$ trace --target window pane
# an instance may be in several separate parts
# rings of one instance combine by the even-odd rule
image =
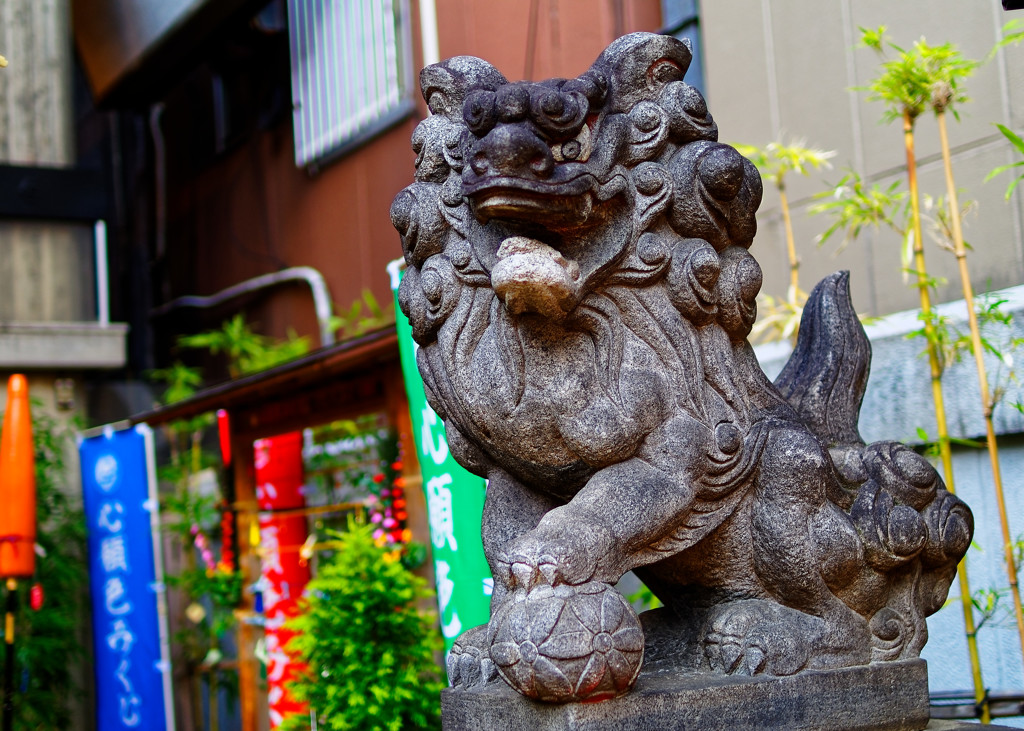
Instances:
[[[346,144],[389,122],[392,116],[403,108],[408,86],[402,60],[408,55],[402,47],[407,42],[399,16],[407,3],[403,0],[288,0],[296,164],[302,166],[318,161]]]
[[[663,27],[670,28],[677,26],[693,18],[697,15],[697,0],[662,0],[662,9]]]
[[[696,88],[704,95],[704,78],[700,31],[698,23],[694,22],[685,25],[678,31],[672,34],[677,38],[690,40],[693,56],[690,66],[685,76],[685,81]]]
[[[693,59],[685,78],[688,83],[704,93],[704,79],[699,18],[698,0],[662,0],[663,31],[681,39],[689,39],[693,53]]]

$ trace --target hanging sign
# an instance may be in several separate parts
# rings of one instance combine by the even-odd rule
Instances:
[[[403,374],[410,407],[412,424],[427,502],[437,594],[446,653],[463,630],[489,622],[490,600],[493,584],[482,546],[481,525],[486,481],[462,468],[450,454],[443,423],[427,402],[422,381],[416,365],[416,347],[408,319],[398,311],[397,292],[403,263],[399,260],[388,265],[396,301],[396,323]]]
[[[310,578],[309,568],[301,558],[299,550],[307,538],[307,521],[303,514],[277,515],[261,515],[259,519],[262,599],[265,622],[268,703],[271,729],[279,727],[288,716],[308,714],[308,707],[292,698],[287,686],[305,667],[292,659],[286,651],[286,644],[296,633],[283,625],[299,613],[298,602]],[[263,439],[254,442],[257,501],[261,511],[299,509],[306,507],[303,493],[304,475],[301,431]]]
[[[146,425],[118,431],[107,428],[102,435],[79,441],[84,506],[88,535],[88,551],[92,607],[97,728],[109,731],[124,729],[145,729],[149,731],[173,731],[174,727],[167,628],[152,432]]]

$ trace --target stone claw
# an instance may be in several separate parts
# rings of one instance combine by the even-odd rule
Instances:
[[[538,567],[540,573],[543,577],[545,582],[550,585],[558,584],[559,574],[558,567],[555,559],[549,556],[542,556]]]
[[[740,669],[742,674],[753,676],[762,672],[764,668],[767,656],[761,648],[755,645],[752,645],[747,648],[745,655],[745,666]]]
[[[822,629],[822,619],[771,602],[758,600],[743,600],[718,606],[711,612],[703,640],[704,652],[712,671],[723,674],[752,676],[761,674],[778,675],[790,675],[804,668],[808,660],[810,644]]]
[[[508,568],[511,589],[524,589],[528,591],[541,584],[555,586],[563,584],[578,585],[595,579],[597,564],[595,556],[603,555],[586,542],[573,537],[568,538],[561,534],[554,536],[540,528],[521,536],[508,553],[499,557],[499,563]],[[608,583],[614,583],[616,576],[609,578]]]
[[[720,658],[721,660],[721,671],[730,674],[734,673],[740,663],[740,659],[743,653],[743,649],[735,640],[735,638],[729,638],[734,641],[725,642],[721,646]]]
[[[487,625],[480,625],[462,634],[453,646],[446,659],[446,668],[449,680],[453,687],[471,688],[483,686],[497,678],[497,669],[489,654],[486,644],[486,633]]]
[[[455,654],[454,648],[448,653],[445,659],[446,672],[451,686],[457,686],[461,684],[461,674],[459,666],[459,661],[462,653]]]
[[[511,572],[513,580],[513,587],[526,589],[528,591],[534,587],[538,582],[540,574],[537,568],[529,563],[528,559],[521,558],[511,563]]]

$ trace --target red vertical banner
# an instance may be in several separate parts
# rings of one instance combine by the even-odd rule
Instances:
[[[267,656],[267,682],[271,729],[277,728],[288,715],[307,713],[305,706],[292,699],[285,685],[303,668],[285,652],[285,646],[295,633],[284,628],[284,623],[298,613],[298,601],[310,578],[309,567],[301,564],[299,549],[308,537],[305,515],[260,516],[263,599]],[[257,501],[261,511],[287,510],[306,507],[301,488],[304,483],[301,432],[296,432],[259,440],[254,443]]]

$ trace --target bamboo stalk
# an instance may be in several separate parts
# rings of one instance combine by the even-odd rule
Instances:
[[[784,184],[780,178],[777,184],[784,225],[790,274],[790,298],[795,305],[799,290],[799,274],[800,260],[797,256],[789,206]]]
[[[997,440],[993,422],[994,403],[991,397],[983,354],[983,348],[974,303],[974,295],[968,269],[966,249],[963,238],[959,206],[953,174],[944,111],[936,112],[943,158],[954,242],[954,251],[958,264],[964,298],[967,308],[972,348],[976,364],[986,430],[986,444],[990,460],[1003,540],[1006,565],[1021,649],[1024,660],[1024,619],[1018,582],[1018,573],[1013,550],[1013,542],[1008,519],[1002,481]]]
[[[932,307],[923,244],[914,142],[914,119],[906,109],[903,114],[903,125],[914,242],[913,252],[930,369],[931,385],[936,414],[939,449],[947,489],[955,495],[955,485],[947,419],[941,383],[943,369],[935,342],[935,332],[932,316]],[[976,703],[981,710],[982,723],[989,723],[990,712],[982,676],[971,597],[965,562],[961,561],[957,572]]]

